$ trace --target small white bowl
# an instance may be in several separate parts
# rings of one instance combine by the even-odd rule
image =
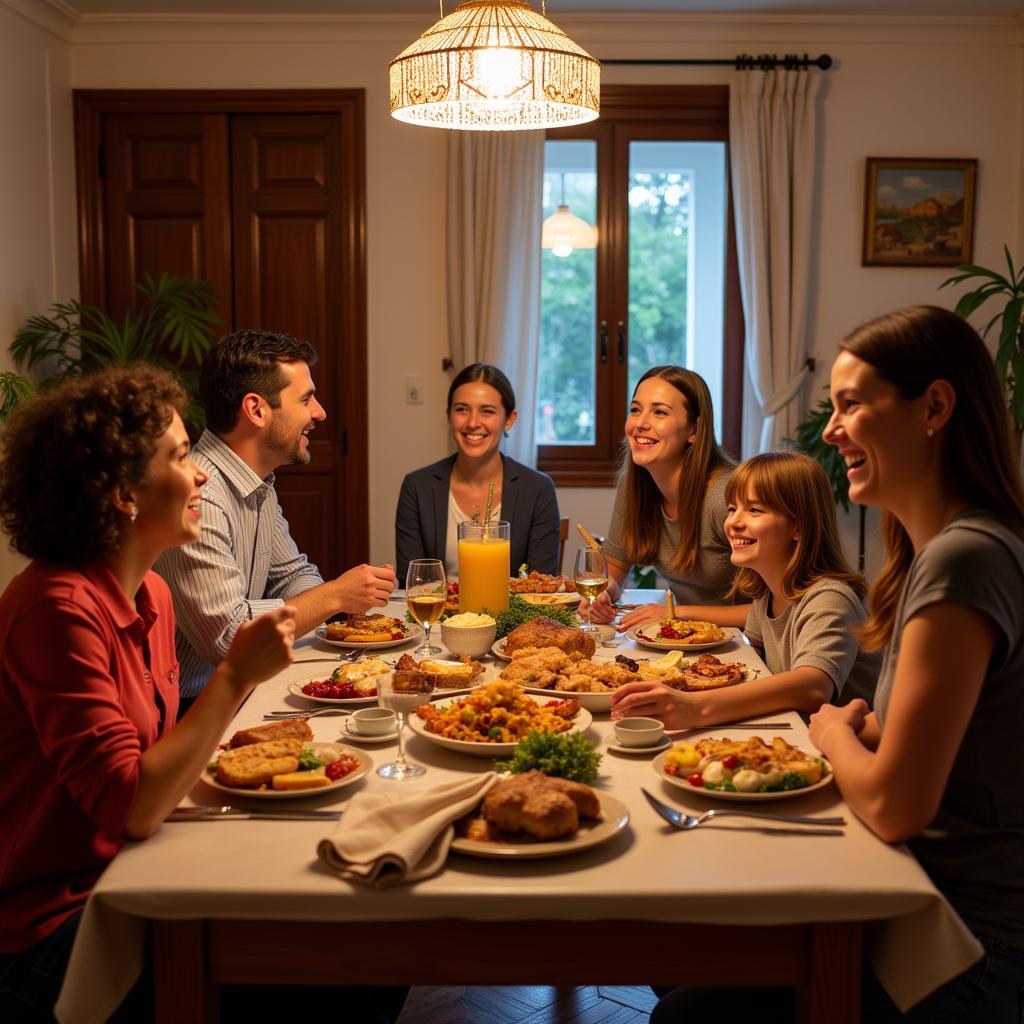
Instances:
[[[481,657],[489,652],[496,636],[496,623],[485,625],[464,627],[450,626],[447,622],[441,621],[441,640],[451,653],[457,656],[464,656],[475,658]]]
[[[625,747],[653,747],[664,741],[664,723],[652,718],[642,717],[634,717],[617,720],[612,724],[619,744]]]
[[[396,725],[396,717],[394,711],[388,708],[378,707],[362,708],[351,715],[351,723],[357,733],[368,736],[385,735],[395,731]]]

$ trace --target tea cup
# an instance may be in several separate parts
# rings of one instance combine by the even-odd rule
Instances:
[[[664,735],[664,726],[662,722],[656,719],[644,717],[632,717],[616,720],[613,724],[614,731],[618,742],[621,746],[638,748],[655,746],[662,742]]]
[[[368,736],[382,736],[394,732],[396,728],[396,715],[391,709],[380,707],[370,707],[357,710],[350,716],[349,725],[357,734]]]

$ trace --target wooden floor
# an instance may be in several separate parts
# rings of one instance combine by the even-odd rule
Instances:
[[[584,987],[415,987],[411,990],[398,1024],[647,1024],[649,1013],[657,1000],[650,988],[618,986]]]

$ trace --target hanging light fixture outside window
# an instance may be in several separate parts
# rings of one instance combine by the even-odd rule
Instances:
[[[562,258],[568,257],[575,249],[591,249],[597,247],[597,229],[581,218],[571,213],[565,201],[565,173],[561,177],[561,201],[554,213],[544,220],[542,227],[542,248],[551,250],[554,256]]]
[[[531,130],[586,123],[598,117],[600,64],[546,17],[546,0],[539,15],[526,0],[464,0],[446,17],[441,0],[441,18],[389,64],[390,106],[393,117],[411,124],[463,130]]]

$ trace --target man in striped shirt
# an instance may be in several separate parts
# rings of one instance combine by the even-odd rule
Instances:
[[[392,565],[360,565],[326,583],[292,539],[274,490],[274,470],[284,464],[305,464],[310,460],[309,435],[327,415],[317,400],[310,370],[318,356],[310,344],[285,334],[246,329],[222,337],[205,357],[200,374],[200,394],[208,425],[190,455],[210,478],[202,490],[200,538],[194,542],[165,552],[154,566],[171,587],[174,606],[182,698],[187,708],[225,655],[238,625],[286,602],[297,610],[295,632],[300,635],[339,612],[360,612],[385,605],[396,581]]]

